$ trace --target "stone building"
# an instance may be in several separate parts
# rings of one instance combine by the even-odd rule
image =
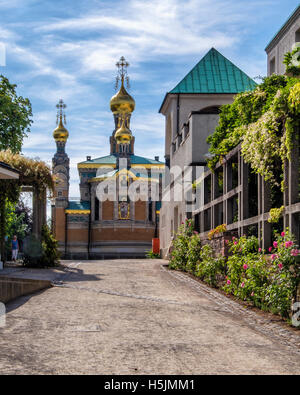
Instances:
[[[283,64],[284,56],[287,52],[291,51],[294,43],[299,42],[300,44],[300,4],[276,34],[269,43],[265,49],[267,56],[267,71],[269,76],[274,73],[279,74],[285,74],[285,65]]]
[[[235,94],[244,91],[251,90],[256,86],[255,82],[213,47],[184,78],[176,87],[166,94],[159,112],[165,116],[165,156],[166,164],[172,169],[170,177],[166,177],[166,181],[163,192],[162,205],[160,213],[160,241],[162,256],[165,257],[168,253],[173,236],[181,222],[191,216],[183,196],[175,196],[177,187],[181,188],[181,181],[177,182],[181,177],[185,166],[197,167],[197,175],[194,169],[187,180],[187,185],[201,175],[199,173],[204,172],[207,160],[208,146],[206,139],[214,130],[218,123],[219,106],[232,103]]]
[[[59,124],[53,133],[57,146],[57,151],[53,159],[53,173],[57,175],[58,181],[55,193],[55,202],[52,208],[53,229],[55,236],[58,240],[60,249],[64,257],[74,259],[137,257],[144,257],[146,251],[151,249],[153,238],[158,237],[158,218],[160,206],[162,175],[164,171],[164,163],[160,162],[158,157],[151,159],[135,155],[134,148],[135,139],[130,129],[130,119],[135,107],[135,101],[125,89],[125,82],[127,78],[127,62],[122,58],[118,63],[121,86],[119,91],[111,99],[110,106],[114,119],[114,129],[109,141],[110,151],[109,155],[93,159],[87,155],[86,160],[78,164],[80,183],[80,201],[69,201],[69,159],[65,151],[68,134],[63,122],[65,104],[61,101],[58,106],[58,118]]]

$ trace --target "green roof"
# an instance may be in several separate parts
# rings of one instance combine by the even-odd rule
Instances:
[[[112,165],[117,163],[116,162],[117,160],[115,155],[109,155],[107,156],[106,156],[89,160],[87,161],[80,162],[79,164],[86,164],[90,163],[97,164],[108,164]]]
[[[130,156],[131,164],[164,164],[163,162],[157,161],[156,160],[147,158],[134,155]]]
[[[86,201],[69,201],[69,206],[68,204],[67,210],[90,210],[90,202]]]
[[[117,156],[115,155],[110,155],[102,157],[93,159],[92,159],[88,161],[81,162],[78,164],[100,164],[115,165],[117,162]],[[156,164],[156,165],[160,164],[164,164],[163,162],[157,161],[153,159],[149,159],[147,158],[134,155],[130,155],[130,158],[131,164]]]
[[[198,63],[170,93],[231,93],[231,94],[254,89],[257,84],[241,70],[214,48],[212,48]]]

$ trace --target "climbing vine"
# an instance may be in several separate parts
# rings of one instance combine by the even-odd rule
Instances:
[[[50,168],[43,161],[39,161],[28,158],[20,154],[14,153],[10,150],[0,151],[0,162],[4,162],[20,172],[18,180],[0,180],[0,252],[2,257],[4,257],[5,248],[4,243],[4,238],[6,233],[5,209],[7,202],[16,203],[19,198],[21,190],[21,186],[26,185],[30,185],[40,194],[47,189],[52,192],[54,190],[55,178],[52,176]]]
[[[273,75],[262,80],[264,81],[252,91],[238,94],[231,105],[222,106],[218,125],[214,133],[207,140],[210,145],[210,151],[214,156],[207,162],[212,171],[218,161],[222,161],[222,157],[236,146],[241,143],[241,152],[246,163],[248,163],[255,172],[274,185],[282,185],[283,166],[286,159],[290,159],[290,155],[296,135],[295,130],[299,126],[300,110],[300,84],[299,79],[292,77]],[[281,174],[278,174],[278,169],[281,169]]]

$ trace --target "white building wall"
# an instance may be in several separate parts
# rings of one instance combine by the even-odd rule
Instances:
[[[233,94],[180,94],[178,102],[177,94],[169,94],[161,111],[165,117],[166,121],[165,126],[165,133],[166,142],[169,141],[169,147],[166,143],[166,148],[165,155],[170,157],[170,168],[175,166],[183,170],[185,166],[202,163],[206,160],[204,156],[208,151],[208,145],[206,142],[207,136],[213,133],[220,117],[216,114],[200,114],[194,113],[209,107],[214,107],[232,103],[234,96]],[[163,257],[167,256],[173,237],[181,223],[184,222],[187,216],[186,209],[186,204],[184,200],[180,201],[174,199],[174,186],[169,187],[169,195],[164,189],[162,205],[160,212],[160,243]],[[179,121],[177,124],[177,115],[179,112]],[[179,111],[176,110],[179,103]],[[189,125],[184,128],[184,124]]]
[[[268,45],[266,49],[267,55],[267,72],[268,76],[274,73],[277,74],[285,74],[285,65],[283,64],[284,56],[287,52],[291,51],[293,45],[296,41],[300,42],[300,6],[295,12],[288,22],[282,28]]]

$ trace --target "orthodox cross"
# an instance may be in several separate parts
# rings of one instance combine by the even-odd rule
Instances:
[[[123,83],[125,78],[126,81],[126,84],[128,88],[130,87],[129,84],[129,78],[127,73],[127,69],[129,66],[130,65],[123,56],[122,56],[118,62],[117,61],[116,65],[118,69],[118,74],[116,78],[116,83],[115,88],[117,91],[120,79]]]
[[[57,125],[59,118],[61,121],[64,117],[64,122],[66,125],[66,117],[64,109],[68,106],[62,101],[64,100],[60,99],[58,104],[56,105],[57,111]]]

